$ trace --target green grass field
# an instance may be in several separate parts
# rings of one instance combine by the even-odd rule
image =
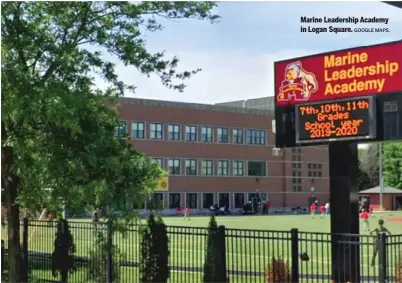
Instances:
[[[299,269],[301,274],[322,274],[329,275],[331,271],[331,256],[330,237],[326,234],[330,229],[330,218],[320,219],[317,215],[314,219],[306,215],[277,215],[275,216],[225,216],[217,217],[218,225],[223,225],[227,228],[226,235],[226,259],[231,283],[264,282],[263,272],[273,257],[279,257],[290,263],[291,259],[291,248],[290,233],[285,232],[293,228],[305,233],[299,233],[299,254],[306,251],[310,258],[309,262],[299,261]],[[208,224],[209,217],[193,217],[189,220],[185,220],[180,217],[165,217],[164,221],[168,228],[170,243],[170,265],[175,267],[180,266],[182,270],[172,269],[170,282],[202,282],[202,269],[205,258],[205,228]],[[76,256],[87,257],[90,249],[94,248],[92,224],[85,220],[69,220],[77,249]],[[39,227],[30,227],[29,236],[29,251],[52,253],[55,228],[48,227],[46,222]],[[140,253],[139,236],[137,231],[130,231],[126,237],[115,235],[114,241],[124,254],[124,261],[138,262]],[[369,266],[373,250],[373,239],[367,236],[363,238],[360,250],[361,270],[362,276],[376,276],[378,272],[378,266],[373,267]],[[402,217],[402,211],[391,215],[387,213],[379,214],[370,219],[370,224],[373,229],[378,219],[383,218],[388,229],[394,234],[402,234],[402,223],[386,221],[390,218]],[[36,260],[32,276],[42,279],[54,280],[49,269],[49,259],[41,262]],[[122,282],[139,282],[138,267],[121,267]],[[389,275],[394,276],[397,255],[402,254],[402,244],[393,246],[392,251],[388,255]],[[86,267],[78,265],[78,270],[73,274],[69,282],[92,282],[87,276]],[[329,282],[329,279],[307,278],[302,276],[300,282]],[[255,272],[255,274],[236,273],[235,271],[242,271]],[[6,235],[3,228],[1,237],[6,240]],[[369,232],[362,232],[363,236]],[[182,226],[192,227],[191,229]],[[398,241],[402,240],[399,236]]]

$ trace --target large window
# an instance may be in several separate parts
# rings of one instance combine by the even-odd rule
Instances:
[[[225,160],[219,160],[218,163],[218,170],[217,174],[220,176],[225,176],[229,175],[229,161]]]
[[[159,123],[151,123],[150,126],[150,138],[153,139],[163,139],[163,124]]]
[[[132,132],[131,137],[133,138],[140,139],[144,139],[145,137],[145,123],[143,122],[134,122],[136,121],[132,122]]]
[[[197,201],[197,193],[187,193],[186,196],[186,203],[187,207],[191,209],[195,209],[198,208]]]
[[[169,174],[174,175],[180,175],[181,172],[180,167],[180,159],[169,159],[168,162],[168,166]]]
[[[154,158],[155,161],[160,167],[161,168],[163,169],[164,168],[163,159],[161,158]]]
[[[234,196],[234,208],[242,208],[244,207],[245,195],[244,193],[235,193]]]
[[[213,193],[203,193],[203,209],[208,209],[213,205],[214,205],[213,197]]]
[[[248,131],[247,129],[247,144],[264,145],[265,145],[265,130],[253,130],[249,129]]]
[[[243,132],[245,132],[241,129],[232,129],[232,143],[237,144],[243,144],[244,142]]]
[[[236,176],[244,176],[244,161],[233,161],[233,175]]]
[[[211,160],[203,160],[202,163],[202,175],[213,175],[213,161]]]
[[[188,141],[197,141],[197,127],[195,126],[185,126],[185,140]]]
[[[318,177],[322,177],[322,164],[318,163],[319,164],[313,163],[308,163],[308,177],[316,178]]]
[[[217,142],[220,143],[228,143],[228,128],[218,128],[217,131],[218,135],[217,133]]]
[[[147,209],[152,210],[162,210],[164,207],[163,197],[163,193],[153,193],[150,200],[147,205]]]
[[[180,140],[180,125],[173,124],[169,124],[171,125],[168,125],[168,139],[171,140]]]
[[[213,140],[213,134],[212,127],[204,126],[201,129],[201,141],[204,142],[212,142]]]
[[[219,206],[222,207],[226,206],[229,207],[229,193],[219,193]]]
[[[249,161],[248,164],[248,176],[266,176],[266,162],[262,161],[263,162],[255,161]]]
[[[177,207],[181,207],[181,201],[180,203],[181,198],[181,194],[179,193],[169,193],[169,209],[176,209]]]
[[[185,161],[186,171],[186,175],[197,175],[197,160],[195,159],[188,159]]]
[[[116,127],[115,128],[115,136],[118,137],[123,137],[121,138],[127,137],[127,122],[125,121],[119,121]]]

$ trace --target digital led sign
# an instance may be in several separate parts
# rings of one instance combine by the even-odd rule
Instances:
[[[379,45],[367,46],[298,58],[277,62],[274,63],[275,81],[275,103],[276,107],[334,100],[375,95],[380,95],[402,91],[402,41],[398,41]]]
[[[372,96],[358,99],[338,100],[330,102],[306,104],[296,106],[296,143],[309,143],[326,142],[338,140],[342,140],[371,139],[375,138],[376,128],[375,107]]]

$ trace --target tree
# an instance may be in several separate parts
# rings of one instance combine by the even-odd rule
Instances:
[[[402,143],[385,143],[383,146],[383,169],[384,183],[389,186],[395,188],[402,189]]]
[[[363,177],[365,185],[365,189],[368,189],[377,186],[379,183],[379,148],[377,144],[371,144],[364,148],[359,149],[359,168]]]
[[[140,282],[149,283],[163,283],[168,281],[170,274],[170,270],[168,265],[169,251],[169,241],[166,227],[163,222],[162,218],[159,217],[155,219],[154,215],[150,214],[146,225],[141,227],[140,233],[141,237],[141,252],[139,269],[140,271]]]
[[[127,85],[118,79],[114,63],[103,59],[102,52],[111,54],[124,65],[134,66],[142,74],[160,76],[162,85],[182,92],[185,86],[182,81],[200,70],[177,72],[178,58],[166,60],[163,52],[148,53],[142,33],[160,31],[163,27],[158,22],[158,17],[173,19],[197,19],[215,22],[219,18],[210,12],[217,5],[213,2],[159,2],[3,2],[2,7],[2,55],[2,125],[2,198],[7,208],[9,251],[9,282],[21,282],[21,273],[19,211],[22,206],[36,211],[49,206],[60,210],[64,207],[69,208],[108,207],[107,219],[113,229],[122,229],[136,214],[130,205],[149,195],[161,173],[159,167],[141,154],[131,149],[123,139],[114,137],[114,129],[118,122],[114,98],[134,89],[134,85]],[[95,73],[100,75],[109,86],[103,90],[93,84]]]

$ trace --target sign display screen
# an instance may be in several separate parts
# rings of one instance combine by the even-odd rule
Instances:
[[[375,106],[372,97],[359,98],[321,103],[304,104],[296,106],[296,143],[307,143],[328,142],[337,140],[342,141],[342,140],[371,139],[375,138],[376,123],[375,112]]]

